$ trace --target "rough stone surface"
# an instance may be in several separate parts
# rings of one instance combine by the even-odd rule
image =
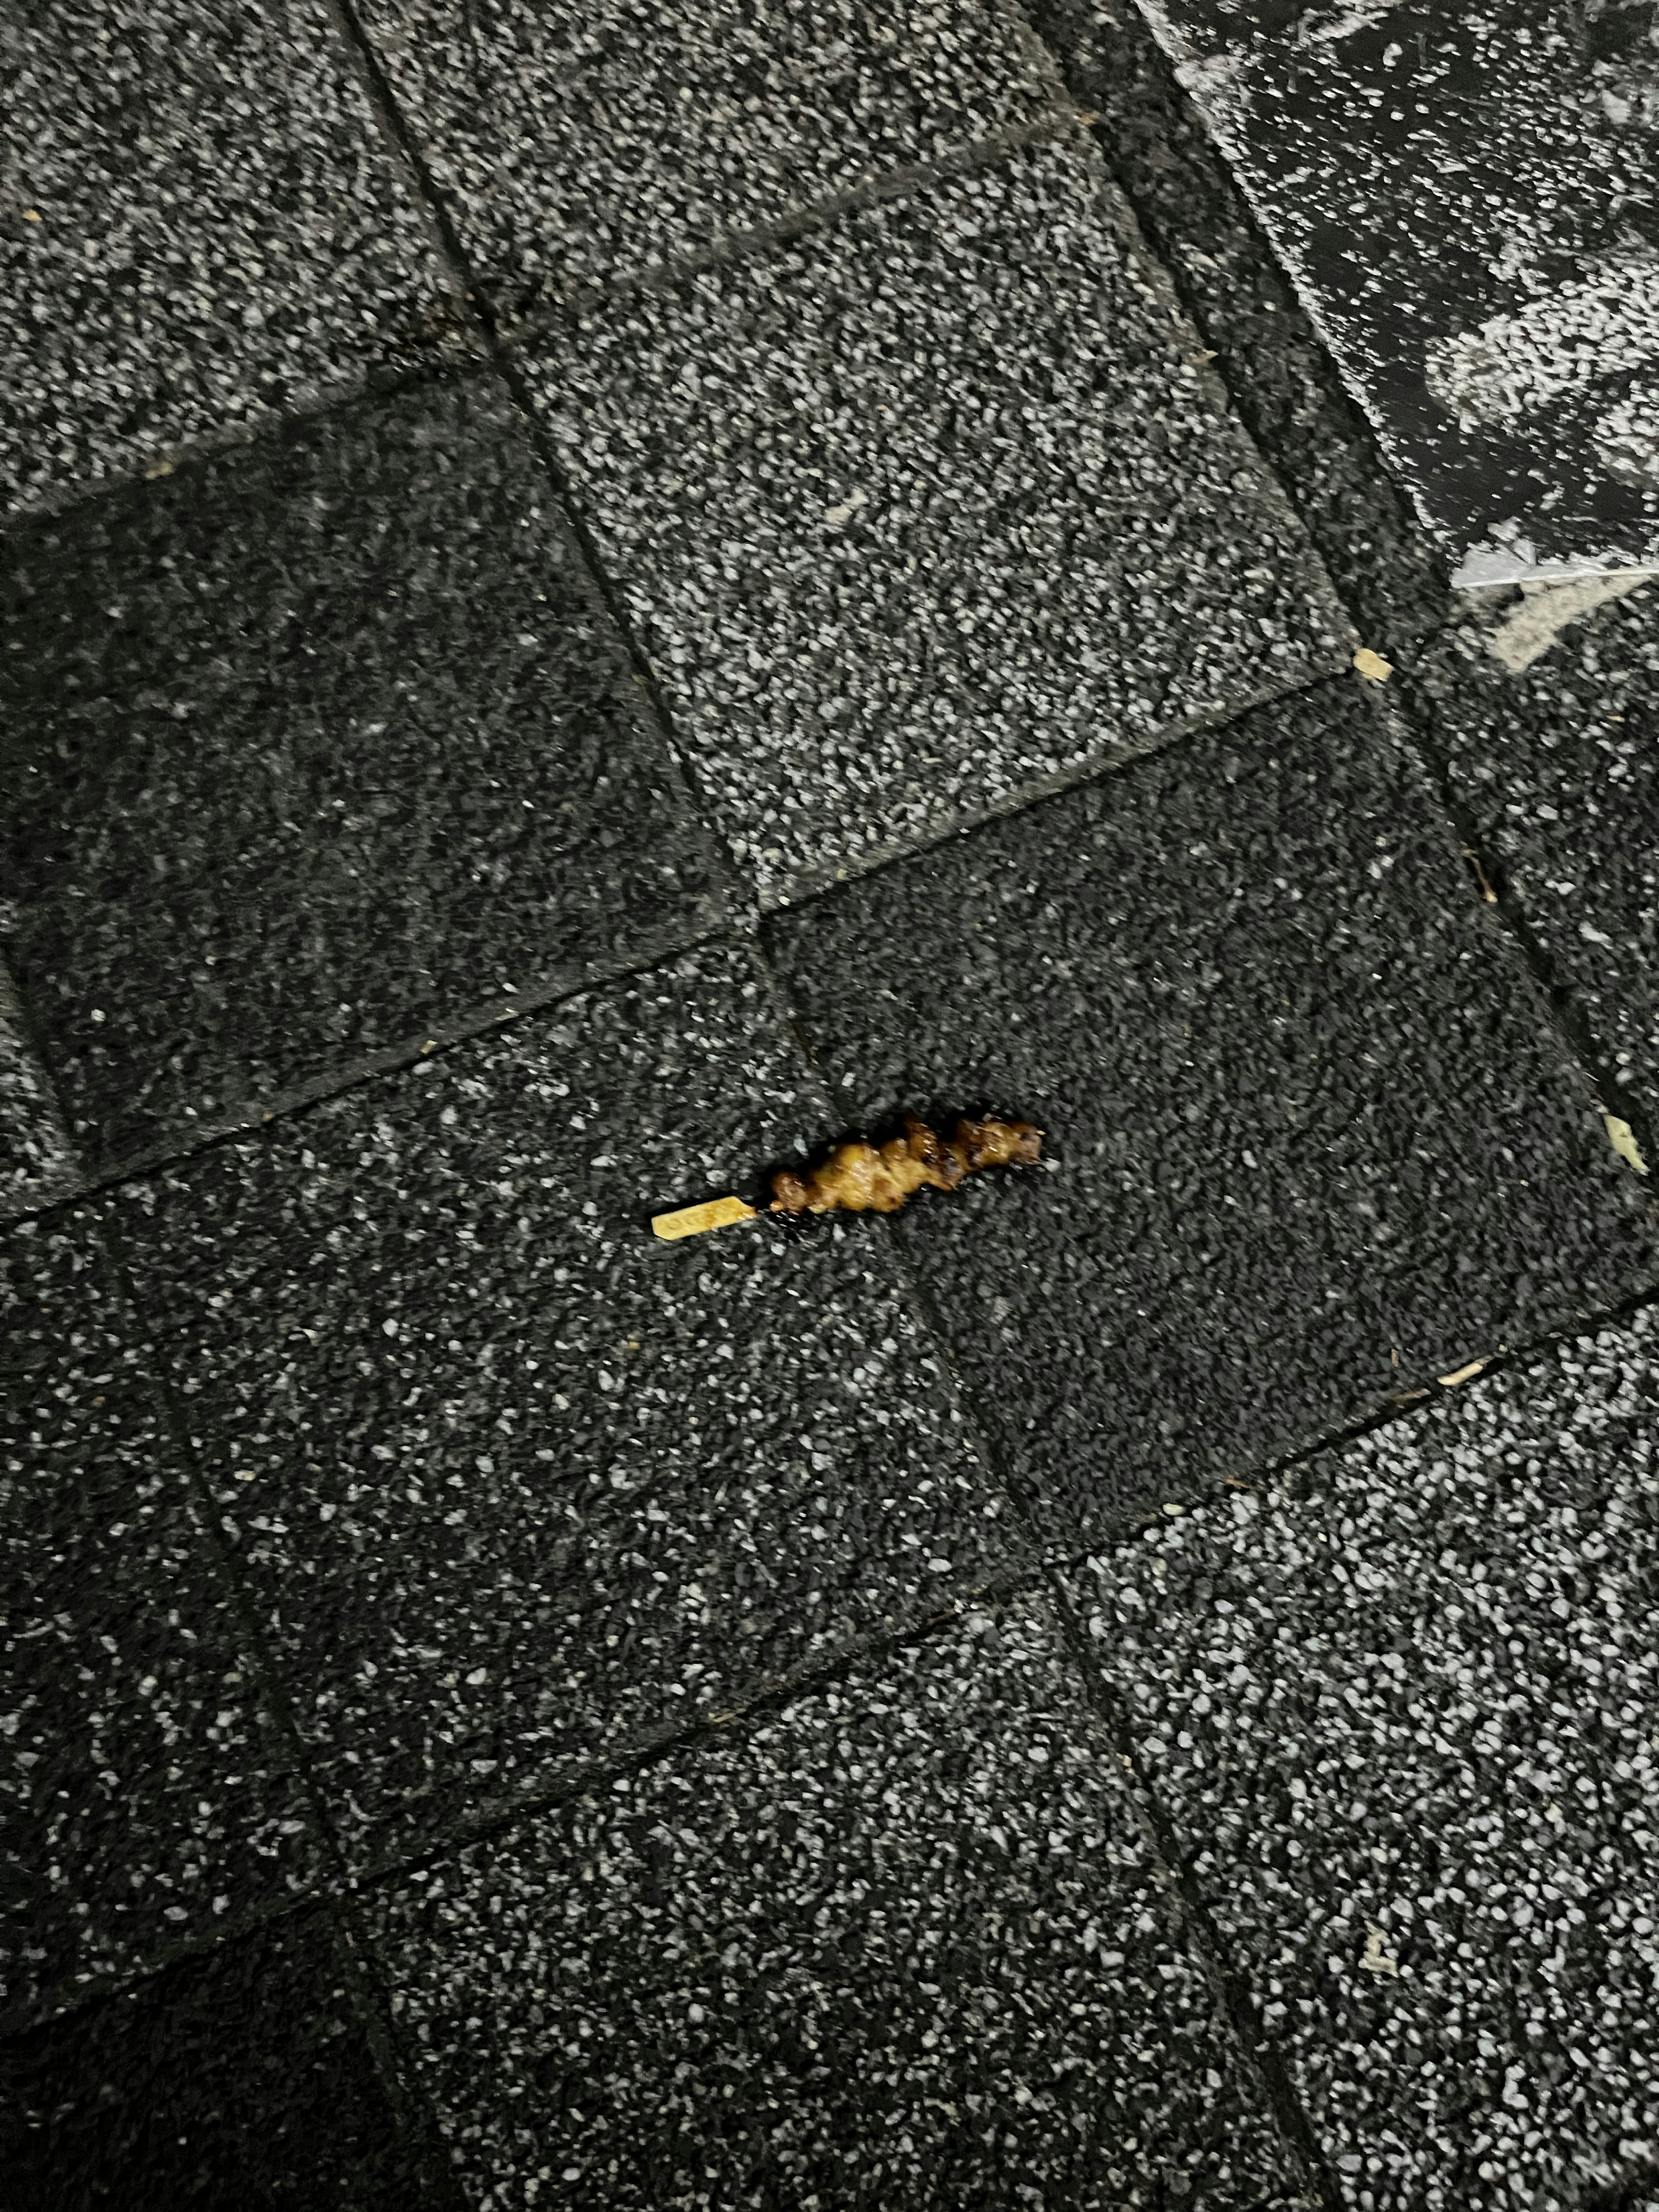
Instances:
[[[1518,963],[1486,912],[1409,757],[1354,682],[1283,702],[774,919],[769,936],[846,1126],[878,1125],[902,1107],[1012,1110],[1045,1128],[1048,1171],[981,1177],[947,1200],[925,1193],[897,1219],[896,1233],[939,1310],[982,1421],[1062,1544],[1314,1441],[1411,1388],[1652,1283],[1659,1257],[1638,1179],[1620,1164]]]
[[[1036,1604],[976,1617],[709,1747],[641,1771],[368,1901],[404,2034],[474,2204],[494,2211],[551,2202],[619,2212],[750,2207],[1127,2207],[1282,2205],[1298,2194],[1124,1796],[1115,1754],[1081,1699],[1045,1611]]]
[[[1455,605],[1442,558],[1383,460],[1373,431],[1346,394],[1331,358],[1261,233],[1231,176],[1132,0],[1036,0],[1030,11],[1080,105],[1098,115],[1096,139],[1210,349],[1233,404],[1285,486],[1366,643],[1397,661],[1447,620]]]
[[[1157,744],[1181,726],[1283,689],[1349,658],[1328,580],[1212,383],[1186,360],[1193,338],[1131,237],[1091,146],[1080,137],[852,215],[774,252],[578,316],[530,365],[549,424],[669,704],[679,740],[715,817],[767,900],[777,900],[1006,805],[1054,778]]]
[[[1497,887],[1516,908],[1583,1018],[1596,1058],[1644,1124],[1649,1141],[1659,1134],[1659,588],[1651,586],[1568,627],[1548,653],[1516,675],[1495,661],[1480,627],[1467,624],[1415,676],[1415,694],[1424,726],[1449,767],[1451,789],[1496,865]]]
[[[1449,8],[1433,0],[1353,8],[1344,0],[1142,0],[1188,90],[1243,179],[1282,259],[1414,496],[1471,584],[1621,563],[1659,567],[1658,211],[1651,183],[1659,137],[1659,44],[1649,0],[1513,0]]]
[[[742,234],[787,222],[816,204],[915,166],[945,159],[995,133],[1031,126],[1067,105],[1053,70],[1013,13],[988,0],[917,0],[876,13],[855,0],[830,0],[808,12],[708,0],[668,7],[658,0],[613,0],[576,14],[518,0],[474,9],[446,0],[368,0],[362,14],[374,48],[477,276],[506,325],[569,295],[625,281]]]
[[[22,1012],[9,973],[0,963],[0,1216],[9,1216],[66,1191],[77,1175],[74,1149],[47,1075],[26,1032]],[[0,935],[9,915],[0,903]]]
[[[0,28],[0,94],[13,149],[0,196],[0,267],[9,310],[0,336],[0,499],[9,507],[58,495],[85,481],[162,466],[179,442],[213,437],[431,351],[466,351],[449,288],[406,177],[386,148],[319,0],[256,0],[227,11],[161,0],[118,15],[92,0],[31,0]]]
[[[190,1510],[178,1458],[156,1401],[154,1370],[111,1274],[94,1216],[78,1208],[13,1227],[0,1247],[0,1523],[4,1528],[0,1642],[0,1796],[5,1809],[3,1926],[0,1930],[0,2018],[9,2020],[94,1978],[131,1972],[243,1907],[278,1899],[314,1875],[314,1854],[222,1587]]]
[[[326,1800],[353,1855],[431,1847],[429,1838],[656,1730],[684,1723],[853,1637],[943,1605],[1013,1553],[938,1375],[864,1225],[805,1243],[748,1224],[677,1246],[651,1237],[652,1212],[745,1185],[814,1121],[805,1076],[739,952],[697,957],[366,1087],[131,1191],[125,1201],[136,1277],[190,1393],[191,1419]]]
[[[1545,2212],[1605,2202],[1637,2203],[1659,2163],[1659,1783],[1652,1733],[1659,1675],[1652,1630],[1659,1589],[1659,1328],[1649,1316],[1474,1383],[1271,1489],[1204,1508],[1097,1559],[1086,1577],[1101,1665],[1128,1705],[1145,1771],[1172,1819],[1208,1910],[1247,1967],[1263,2026],[1281,2046],[1351,2206],[1463,2212],[1525,2203]]]
[[[404,2212],[433,2202],[397,2138],[392,2106],[377,2075],[351,1995],[352,1966],[324,1918],[308,1913],[215,1948],[118,1996],[84,2006],[21,2037],[0,2041],[0,2150],[9,2212],[223,2212],[227,2206],[309,2212],[326,2204],[361,2212]]]
[[[386,1048],[410,1047],[493,998],[580,979],[585,968],[693,934],[714,915],[708,854],[613,631],[595,605],[520,417],[495,380],[466,379],[362,403],[33,526],[10,547],[0,687],[14,731],[5,864],[14,908],[9,952],[69,1114],[90,1152],[109,1158],[216,1118],[257,1118],[263,1100]]]

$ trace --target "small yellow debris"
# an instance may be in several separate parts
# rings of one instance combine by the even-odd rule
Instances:
[[[173,472],[175,463],[171,458],[161,456],[151,462],[143,471],[145,480],[155,480],[170,475]]]
[[[654,1217],[651,1224],[657,1237],[665,1241],[678,1240],[755,1218],[757,1210],[733,1194]]]
[[[1360,675],[1369,680],[1379,683],[1386,682],[1393,673],[1393,665],[1368,647],[1361,647],[1353,653],[1352,665]]]
[[[27,209],[23,211],[25,220],[33,222],[39,223],[43,220],[38,210]]]
[[[1185,1509],[1182,1504],[1171,1502],[1164,1504],[1162,1510],[1165,1515],[1173,1517],[1181,1517],[1184,1516]]]
[[[1384,1952],[1385,1931],[1375,1923],[1368,1923],[1365,1946],[1359,1964],[1362,1969],[1383,1976],[1398,1978],[1401,1972],[1399,1962]]]
[[[1498,896],[1486,875],[1479,854],[1471,848],[1465,846],[1461,848],[1462,855],[1468,863],[1475,878],[1484,900],[1486,903],[1498,903]]]
[[[1609,1140],[1614,1151],[1637,1174],[1645,1176],[1648,1171],[1644,1159],[1637,1144],[1630,1123],[1611,1114],[1604,1114],[1603,1118]]]
[[[1488,1363],[1482,1358],[1474,1361],[1451,1373],[1437,1378],[1443,1388],[1453,1388],[1479,1375]]]

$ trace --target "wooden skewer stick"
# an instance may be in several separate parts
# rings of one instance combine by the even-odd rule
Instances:
[[[729,1195],[654,1217],[651,1224],[657,1237],[665,1241],[673,1241],[701,1234],[741,1221],[757,1218],[757,1210],[735,1195]]]

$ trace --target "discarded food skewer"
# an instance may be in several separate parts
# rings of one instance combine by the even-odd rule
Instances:
[[[922,1187],[952,1191],[969,1174],[990,1166],[1034,1164],[1040,1158],[1042,1133],[1029,1122],[960,1119],[953,1137],[947,1141],[913,1114],[904,1115],[903,1133],[877,1146],[860,1138],[835,1146],[820,1165],[800,1173],[782,1168],[772,1176],[770,1207],[757,1209],[733,1194],[654,1217],[652,1224],[657,1237],[671,1242],[757,1217],[763,1212],[789,1214],[898,1210]]]

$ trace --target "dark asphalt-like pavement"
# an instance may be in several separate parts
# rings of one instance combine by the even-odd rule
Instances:
[[[1355,125],[1407,10],[930,0],[893,11],[275,0],[238,9],[43,0],[0,34],[14,161],[3,192],[0,899],[1,2199],[35,2212],[1632,2212],[1659,2203],[1659,586],[1453,588],[1472,546],[1640,550],[1652,495],[1604,462],[1644,421],[1642,363],[1588,377],[1554,448],[1532,405],[1458,423],[1498,384],[1462,340],[1516,300],[1395,252],[1393,299],[1346,280],[1401,167],[1443,158],[1479,88],[1422,62],[1423,129]],[[878,1218],[756,1221],[666,1244],[652,1215],[733,1192],[905,1111],[1030,1118],[1044,1158]],[[1637,9],[1592,6],[1527,88],[1516,161],[1595,89],[1599,192],[1650,122]],[[1455,16],[1502,104],[1544,5]],[[1564,199],[1579,297],[1641,254]],[[1522,417],[1519,506],[1482,507]]]

